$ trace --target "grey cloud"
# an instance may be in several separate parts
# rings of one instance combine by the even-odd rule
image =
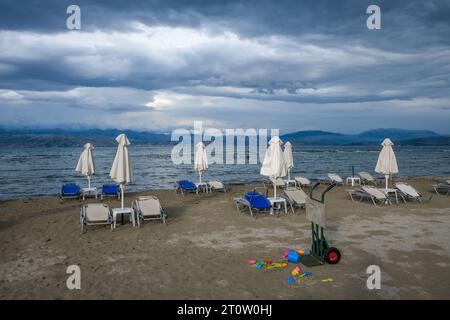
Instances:
[[[231,112],[236,104],[245,124],[256,112],[263,123],[273,118],[267,105],[273,104],[284,116],[279,126],[294,127],[292,120],[299,114],[302,118],[297,123],[305,127],[320,126],[338,127],[336,121],[352,123],[370,115],[375,127],[383,126],[383,118],[375,110],[389,111],[389,104],[397,106],[407,102],[412,112],[397,124],[422,126],[419,117],[437,128],[444,128],[442,119],[449,120],[447,99],[450,94],[450,1],[376,1],[382,10],[382,30],[370,31],[365,27],[365,10],[372,0],[337,1],[141,1],[75,2],[82,7],[82,31],[70,32],[65,29],[65,9],[70,2],[30,1],[26,4],[0,0],[0,91],[8,95],[0,99],[4,123],[12,120],[35,125],[36,120],[51,126],[58,122],[39,116],[33,118],[32,114],[43,109],[58,115],[60,123],[90,122],[84,114],[87,110],[102,116],[104,126],[113,125],[130,126],[136,123],[143,128],[150,126],[169,128],[195,118],[223,124],[241,121]],[[153,102],[154,95],[159,91],[174,94],[190,95],[191,99],[164,109]],[[195,104],[210,103],[210,98],[221,107],[199,108]],[[416,110],[416,101],[422,102],[422,108],[434,111],[425,115]],[[84,95],[69,96],[77,87],[84,91]],[[258,113],[258,105],[267,106]],[[393,120],[389,116],[386,124]]]

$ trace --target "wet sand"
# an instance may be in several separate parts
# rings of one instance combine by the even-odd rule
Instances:
[[[233,198],[251,190],[254,186],[233,186],[231,192],[225,193],[175,195],[173,190],[159,190],[125,195],[126,205],[139,195],[157,195],[169,216],[167,226],[159,222],[147,222],[139,228],[134,228],[129,224],[121,225],[113,232],[106,226],[90,227],[83,236],[79,231],[79,210],[84,201],[67,199],[61,203],[57,197],[48,197],[0,202],[0,299],[450,299],[450,196],[436,196],[430,190],[430,185],[438,179],[413,179],[408,181],[427,197],[434,195],[429,203],[411,203],[377,207],[368,202],[352,203],[345,191],[346,187],[336,187],[327,196],[328,238],[332,245],[338,247],[343,255],[341,263],[302,269],[313,272],[311,277],[288,285],[286,279],[295,265],[291,264],[285,269],[259,270],[246,264],[248,259],[265,259],[280,260],[284,251],[289,248],[299,249],[310,246],[310,227],[303,210],[277,216],[262,214],[253,219],[248,213],[237,213]],[[366,286],[368,265],[378,265],[381,269],[381,290],[369,290]],[[81,269],[81,290],[68,290],[66,268],[70,265],[78,265]],[[104,199],[112,207],[121,206],[118,200]],[[325,278],[333,278],[334,282],[321,282]],[[84,202],[97,202],[91,198]]]

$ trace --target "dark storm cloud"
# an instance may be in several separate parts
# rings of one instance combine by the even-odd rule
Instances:
[[[349,118],[363,117],[369,107],[381,112],[389,110],[389,105],[405,107],[404,101],[417,108],[418,103],[436,113],[434,122],[440,128],[442,118],[448,117],[450,62],[450,1],[380,1],[364,0],[342,1],[131,1],[33,1],[21,2],[0,0],[0,106],[11,109],[9,115],[17,114],[11,110],[19,105],[31,112],[31,104],[45,109],[47,105],[57,108],[82,109],[87,106],[100,114],[106,111],[114,114],[148,112],[163,119],[172,119],[174,115],[187,118],[202,115],[214,122],[226,118],[230,104],[244,105],[251,111],[258,104],[282,104],[292,114],[301,111],[309,119],[334,109],[323,105],[338,105]],[[82,31],[71,32],[66,29],[66,9],[71,3],[81,6]],[[371,31],[366,28],[366,8],[371,4],[380,5],[382,13],[382,30]],[[196,109],[202,104],[216,103],[224,109]],[[164,99],[154,101],[160,91]],[[116,103],[119,93],[125,98]],[[33,118],[21,117],[27,122]],[[79,121],[84,121],[80,112]]]

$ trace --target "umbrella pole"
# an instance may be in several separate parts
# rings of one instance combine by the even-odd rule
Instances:
[[[274,198],[275,200],[277,196],[276,195],[276,185],[274,184],[273,183],[274,187]]]
[[[124,185],[121,185],[121,208],[124,209]]]
[[[91,186],[91,177],[89,176],[87,176],[88,182],[88,187],[90,190]]]
[[[388,187],[388,182],[389,176],[387,175],[385,175],[386,185],[386,187],[385,187],[387,191]]]
[[[290,170],[288,170],[288,181],[292,180],[290,178]]]
[[[199,182],[201,185],[202,182],[202,178],[201,180],[202,176],[200,169],[199,171]]]

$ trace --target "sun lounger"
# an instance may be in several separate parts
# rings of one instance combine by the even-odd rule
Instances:
[[[283,188],[286,186],[286,182],[281,178],[273,179],[275,178],[269,178],[268,180],[264,180],[263,182],[264,186],[266,189],[271,188],[275,185],[276,188]]]
[[[401,182],[397,182],[396,184],[395,182],[395,187],[399,190],[399,194],[406,203],[406,200],[413,200],[415,201],[422,202],[423,197],[415,188],[410,185],[406,183]]]
[[[294,178],[297,183],[300,187],[309,187],[311,184],[310,180],[308,178],[300,176],[297,176]]]
[[[330,182],[337,185],[343,185],[344,183],[343,179],[338,175],[335,173],[328,173],[328,175],[327,176]]]
[[[139,197],[134,201],[132,206],[137,217],[138,226],[140,226],[140,220],[144,221],[155,220],[162,220],[164,224],[166,223],[167,215],[162,207],[158,198],[154,196],[148,196],[146,197]]]
[[[60,198],[61,200],[71,198],[80,198],[81,194],[81,190],[79,185],[75,183],[67,183],[69,184],[64,184],[61,189]]]
[[[450,193],[450,181],[448,180],[447,179],[447,183],[440,183],[432,185],[432,187],[436,193],[437,194],[443,193],[447,195],[449,195]]]
[[[255,191],[246,193],[243,197],[234,198],[234,203],[235,201],[237,212],[241,212],[240,206],[248,208],[250,213],[253,218],[253,209],[257,212],[265,211],[269,211],[272,207],[270,201],[262,194]]]
[[[210,190],[215,191],[221,191],[226,192],[228,191],[228,187],[224,185],[221,181],[211,181],[207,183]]]
[[[357,189],[347,189],[347,193],[348,193],[353,202],[355,202],[355,197],[359,197],[360,202],[365,199],[371,200],[374,205],[376,206],[382,204],[391,203],[390,199],[382,192],[378,189],[373,187],[365,186],[361,187],[363,188]]]
[[[113,219],[108,205],[100,203],[92,203],[90,204],[86,204],[81,207],[80,216],[80,229],[81,233],[85,233],[87,225],[110,225],[113,231]]]
[[[361,181],[361,183],[365,185],[369,184],[373,184],[374,185],[378,184],[378,180],[373,177],[370,173],[366,172],[359,172],[358,175],[360,177]]]
[[[118,197],[116,198],[120,199],[120,186],[117,184],[104,184],[102,187],[101,199],[102,199],[107,196],[112,197]]]
[[[184,197],[184,192],[194,192],[198,194],[198,189],[196,184],[191,181],[187,180],[180,180],[175,183],[175,191],[176,193],[180,192]]]
[[[305,208],[306,202],[308,198],[308,195],[301,189],[286,189],[281,197],[285,198],[286,200],[290,205],[293,213],[294,213],[294,207],[297,208]]]

